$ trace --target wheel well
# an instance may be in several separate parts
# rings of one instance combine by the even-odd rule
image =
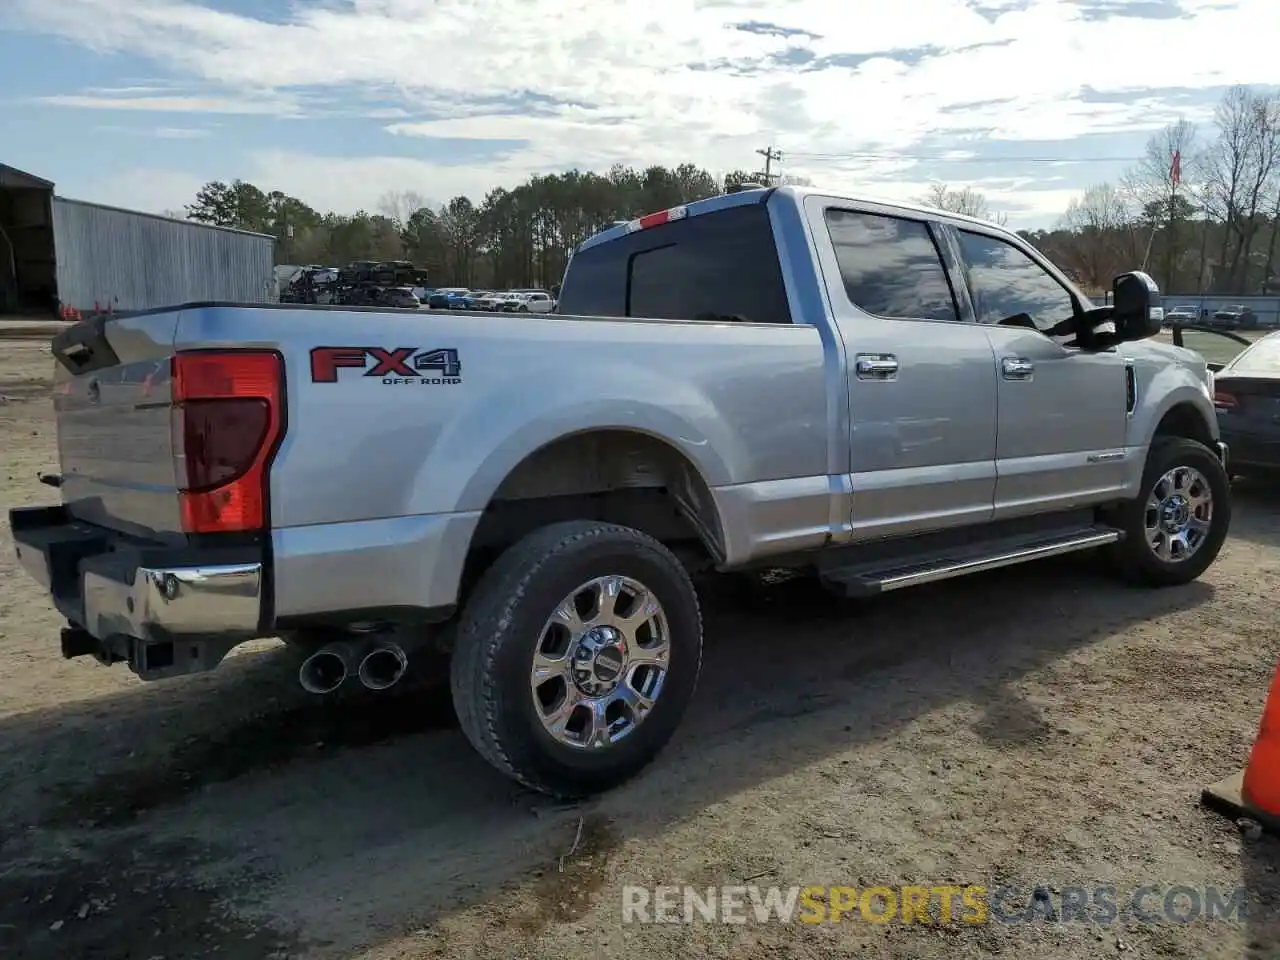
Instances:
[[[714,562],[723,556],[723,533],[709,487],[693,463],[672,445],[649,435],[626,430],[598,430],[568,436],[547,444],[525,458],[508,474],[485,509],[473,539],[464,570],[462,588],[466,593],[485,568],[507,547],[539,527],[562,520],[589,519],[621,524],[641,531],[700,562]]]
[[[1190,403],[1179,403],[1164,414],[1155,431],[1155,437],[1181,437],[1194,440],[1212,448],[1214,439],[1208,424],[1198,409]]]

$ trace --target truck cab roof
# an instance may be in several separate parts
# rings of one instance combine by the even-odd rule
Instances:
[[[684,219],[735,207],[765,203],[775,194],[790,199],[795,205],[802,205],[807,196],[819,196],[859,203],[869,203],[918,215],[924,214],[936,218],[1010,232],[989,221],[910,202],[811,187],[783,186],[748,189],[699,200],[667,209],[653,212],[629,221],[623,221],[583,241],[577,248],[578,252],[618,239],[646,228],[679,219]]]

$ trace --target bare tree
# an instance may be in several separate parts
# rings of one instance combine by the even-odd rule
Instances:
[[[1273,284],[1273,272],[1277,250],[1277,242],[1280,231],[1280,183],[1272,186],[1273,195],[1270,228],[1270,235],[1260,290],[1264,294],[1269,293]]]
[[[991,212],[987,198],[981,193],[967,186],[954,190],[944,183],[932,183],[928,192],[920,201],[923,204],[949,212],[991,221],[1003,226],[1007,223],[1007,217],[1004,213],[995,214]]]
[[[1261,225],[1258,215],[1267,205],[1280,171],[1280,100],[1272,95],[1258,95],[1246,86],[1236,86],[1227,92],[1214,114],[1218,135],[1206,153],[1204,161],[1205,193],[1211,215],[1224,224],[1219,261],[1224,269],[1215,280],[1218,288],[1229,286],[1242,291],[1247,282],[1252,249]]]
[[[395,222],[398,228],[403,228],[411,216],[420,209],[428,206],[426,199],[416,191],[408,190],[404,191],[390,191],[384,194],[378,201],[378,211],[391,220]]]
[[[1197,133],[1194,125],[1185,121],[1179,121],[1164,128],[1148,140],[1142,157],[1134,167],[1125,174],[1122,183],[1123,188],[1137,206],[1151,231],[1150,237],[1153,242],[1162,224],[1164,228],[1162,285],[1170,291],[1176,286],[1178,267],[1187,232],[1179,226],[1194,213],[1194,205],[1187,197],[1192,192],[1187,182],[1188,174],[1195,171],[1194,159],[1197,149]]]
[[[1057,229],[1067,232],[1060,254],[1066,262],[1062,265],[1092,290],[1107,289],[1115,276],[1133,267],[1138,260],[1141,241],[1132,200],[1125,191],[1105,183],[1087,189],[1081,197],[1072,200]]]
[[[1271,225],[1271,236],[1261,279],[1261,292],[1266,292],[1275,253],[1276,239],[1275,234],[1276,222],[1280,215],[1280,95],[1270,95],[1255,97],[1254,114],[1256,137],[1248,185],[1246,216],[1241,219],[1246,229],[1240,237],[1241,247],[1240,288],[1243,292],[1246,286],[1254,245],[1267,219]]]

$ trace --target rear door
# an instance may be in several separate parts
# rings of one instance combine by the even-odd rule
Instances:
[[[856,540],[986,522],[993,513],[997,401],[993,350],[981,326],[964,322],[953,278],[939,242],[936,223],[899,210],[811,195],[806,203],[833,316],[846,347],[853,499],[852,523]]]
[[[962,263],[976,318],[988,337],[996,357],[998,404],[995,518],[1000,519],[1101,503],[1123,494],[1130,471],[1129,459],[1142,451],[1126,449],[1129,415],[1125,357],[1116,349],[1093,352],[1065,345],[1047,332],[1084,304],[1050,265],[998,233],[975,227],[954,228],[953,237]]]
[[[168,311],[127,318],[85,320],[56,337],[52,344],[55,362],[54,398],[63,499],[72,515],[86,522],[135,535],[164,539],[182,536],[172,434],[170,364],[179,313]]]

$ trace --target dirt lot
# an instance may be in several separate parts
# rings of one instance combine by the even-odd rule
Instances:
[[[267,640],[207,676],[144,686],[124,669],[59,659],[56,615],[14,564],[6,527],[0,558],[0,955],[49,960],[486,957],[718,956],[955,958],[1280,957],[1280,841],[1246,839],[1233,824],[1197,807],[1200,788],[1242,766],[1280,646],[1280,494],[1241,486],[1229,547],[1202,583],[1157,593],[1121,588],[1079,563],[1054,563],[902,593],[851,612],[794,591],[738,609],[714,592],[707,594],[708,651],[702,688],[677,739],[652,770],[628,788],[578,808],[561,807],[512,787],[470,752],[439,692],[424,686],[391,696],[312,703],[297,687],[289,653]],[[735,884],[1013,884],[1022,888],[1112,885],[1124,893],[1146,884],[1248,887],[1246,919],[1176,925],[1051,923],[930,926],[848,920],[836,925],[621,925],[622,884]],[[38,340],[0,340],[0,506],[38,503],[52,494],[35,477],[55,464],[46,346]]]

